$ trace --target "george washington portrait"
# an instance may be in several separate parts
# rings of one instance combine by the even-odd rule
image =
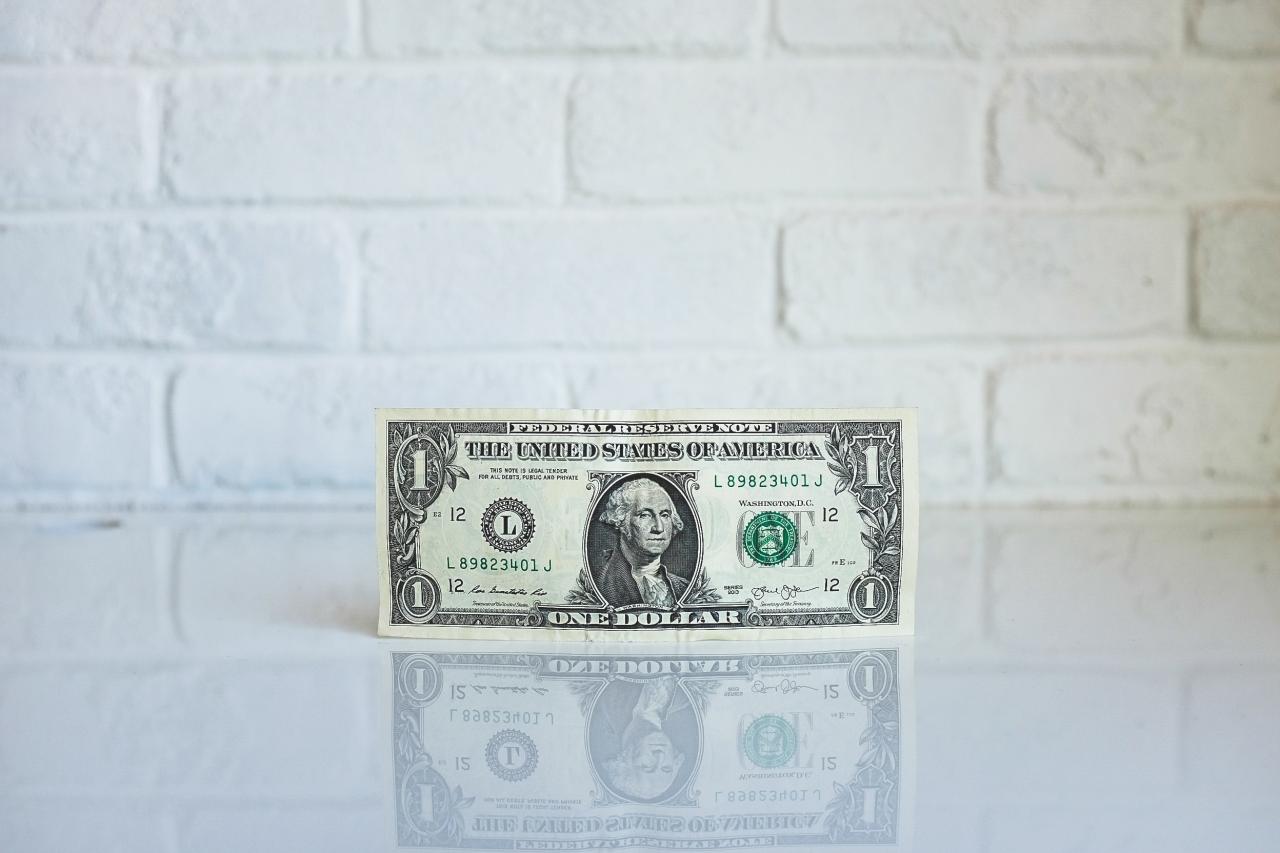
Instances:
[[[692,524],[692,511],[686,499],[673,487],[654,477],[642,475],[621,480],[601,497],[588,539],[589,561],[594,583],[607,604],[618,608],[635,605],[664,609],[674,609],[688,587],[697,549],[696,532]]]

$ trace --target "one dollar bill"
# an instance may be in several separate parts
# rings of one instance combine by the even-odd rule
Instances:
[[[617,849],[815,849],[848,844],[910,850],[913,744],[909,648],[878,645],[820,651],[807,644],[784,643],[790,648],[727,645],[727,652],[702,652],[713,643],[669,652],[562,646],[567,653],[479,653],[438,649],[390,653],[394,844],[395,848],[574,851]]]
[[[879,409],[620,411],[378,409],[377,414],[377,535],[380,565],[380,634],[416,637],[619,639],[767,637],[910,633],[913,629],[918,507],[915,410]]]

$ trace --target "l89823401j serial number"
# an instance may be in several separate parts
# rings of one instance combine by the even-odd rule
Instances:
[[[819,473],[811,477],[806,471],[796,473],[736,474],[713,474],[713,486],[717,488],[768,488],[772,487],[801,488],[817,488],[822,486],[824,475]]]
[[[508,572],[552,572],[552,560],[543,560],[533,557],[454,556],[446,557],[446,570],[469,570]]]

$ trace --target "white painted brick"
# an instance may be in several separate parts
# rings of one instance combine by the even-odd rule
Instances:
[[[196,0],[61,0],[53,4],[36,0],[8,0],[4,5],[5,26],[0,32],[0,58],[14,60],[147,60],[324,56],[337,54],[347,40],[347,10],[343,0],[228,0],[210,4]]]
[[[6,451],[0,458],[0,487],[56,488],[95,487],[142,487],[150,483],[151,395],[150,379],[135,369],[114,366],[0,362],[0,444]]]
[[[1227,654],[1237,656],[1280,655],[1280,625],[1274,616],[1280,608],[1280,514],[1268,510],[1203,509],[1112,512],[1085,511],[1000,518],[989,527],[987,552],[990,569],[990,609],[995,637],[1005,646],[1036,654],[1085,652],[1124,658]]]
[[[932,358],[891,351],[871,353],[831,352],[821,356],[774,352],[768,355],[740,355],[596,358],[573,366],[574,405],[586,408],[812,407],[919,406],[922,499],[947,500],[965,496],[977,475],[980,425],[981,371],[960,357]]]
[[[1253,352],[1153,355],[1097,355],[1075,358],[1034,358],[1011,364],[997,371],[993,423],[993,479],[1000,484],[1085,484],[1097,488],[1132,484],[1202,486],[1226,483],[1274,485],[1280,477],[1280,352]]]
[[[994,124],[994,182],[1005,192],[1226,193],[1280,189],[1280,158],[1275,155],[1274,141],[1280,134],[1280,79],[1272,72],[1171,69],[1167,70],[1080,70],[1036,72],[1012,77],[996,96]]]
[[[326,347],[344,341],[344,318],[354,300],[350,255],[338,229],[319,223],[221,222],[18,224],[0,225],[0,299],[8,308],[0,317],[0,342],[34,345],[262,345]]]
[[[173,397],[174,444],[180,478],[188,485],[270,489],[282,487],[369,486],[373,485],[373,423],[375,406],[509,406],[552,407],[566,405],[565,385],[553,367],[514,357],[485,363],[466,360],[427,361],[401,358],[367,361],[329,359],[229,362],[193,366],[179,374]]]
[[[0,207],[34,207],[76,203],[96,203],[125,200],[141,193],[144,182],[144,146],[138,83],[122,75],[85,73],[49,75],[24,74],[0,77],[0,177]]]
[[[964,71],[898,68],[893,70],[802,68],[728,70],[705,68],[588,75],[575,84],[570,126],[571,167],[578,191],[589,195],[637,199],[701,199],[721,197],[949,192],[973,187],[979,160],[973,128],[978,117],[976,81]]]
[[[1280,55],[1280,4],[1272,0],[1197,0],[1190,4],[1190,37],[1193,43],[1207,52],[1230,55]]]
[[[153,804],[126,803],[98,804],[78,801],[72,809],[62,800],[42,800],[23,802],[15,800],[0,801],[0,848],[17,853],[165,853],[171,853],[170,839],[173,831],[173,817]]]
[[[736,218],[684,217],[660,218],[648,217],[488,220],[435,220],[374,226],[365,237],[369,343],[373,348],[396,350],[470,346],[488,341],[505,347],[534,344],[590,346],[766,341],[772,336],[774,319],[773,232],[766,222]],[[652,322],[639,322],[630,307],[645,304],[657,310]]]
[[[159,565],[154,527],[131,519],[117,520],[74,517],[11,521],[0,527],[0,573],[7,591],[0,627],[0,652],[53,651],[121,651],[153,649],[168,638],[168,621],[163,579],[169,567]]]
[[[1198,327],[1209,335],[1280,338],[1280,207],[1245,207],[1211,211],[1199,216],[1195,245],[1195,268]]]
[[[801,340],[840,341],[931,336],[987,337],[992,335],[1035,338],[1179,330],[1184,322],[1180,301],[1183,228],[1180,216],[1168,214],[979,214],[964,212],[940,214],[813,216],[787,229],[784,239],[784,315],[786,326]]]
[[[181,534],[174,595],[179,629],[184,639],[198,645],[243,646],[259,650],[290,646],[317,648],[323,644],[350,647],[352,633],[369,635],[376,628],[377,608],[373,555],[367,519],[314,513],[304,523],[194,523]]]
[[[385,741],[386,731],[373,729],[375,666],[343,662],[273,663],[241,661],[222,663],[134,663],[93,666],[48,664],[0,669],[0,727],[6,734],[4,751],[0,751],[0,781],[8,790],[23,786],[120,794],[162,790],[167,794],[219,792],[248,796],[278,793],[293,795],[343,795],[366,788],[373,777],[377,747]]]
[[[177,834],[178,848],[186,853],[224,853],[228,851],[274,851],[278,853],[348,853],[352,851],[391,848],[395,837],[394,813],[385,801],[372,804],[295,804],[202,805],[195,808],[192,814],[180,820]],[[375,790],[382,799],[392,795],[382,790]],[[389,788],[393,783],[389,776],[382,783]]]
[[[917,668],[918,754],[929,769],[920,786],[946,784],[950,801],[987,803],[993,795],[1058,795],[1078,787],[1124,795],[1138,788],[1149,794],[1172,788],[1177,780],[1177,728],[1179,696],[1176,677],[1142,672],[1048,671],[1021,669],[951,671]]]
[[[1276,713],[1280,706],[1280,669],[1233,666],[1225,666],[1195,673],[1190,682],[1184,743],[1188,776],[1195,788],[1245,800],[1263,795],[1274,807],[1275,792],[1280,791],[1280,740],[1274,736]]]
[[[368,7],[369,42],[375,54],[400,57],[446,53],[584,51],[589,52],[742,53],[748,46],[760,9],[759,0],[700,0],[694,4],[680,0],[436,0],[371,0]]]
[[[402,200],[477,199],[509,200],[548,199],[560,191],[562,84],[549,74],[494,72],[367,73],[305,72],[260,76],[233,73],[182,77],[170,89],[172,109],[164,146],[164,171],[178,196],[209,199],[366,199]]]
[[[1103,0],[883,0],[780,0],[777,16],[780,37],[787,46],[802,50],[906,51],[968,55],[1015,54],[1039,52],[1150,53],[1171,48],[1176,35],[1177,3],[1170,0],[1133,0],[1120,4]]]

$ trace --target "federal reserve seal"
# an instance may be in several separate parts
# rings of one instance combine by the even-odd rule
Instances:
[[[770,511],[758,513],[744,528],[742,545],[746,555],[759,564],[771,566],[779,564],[793,555],[797,544],[797,532],[795,524],[789,517],[781,513]]]
[[[791,724],[781,717],[774,715],[766,715],[758,718],[748,727],[743,737],[743,751],[752,762],[762,768],[774,768],[785,764],[795,755],[796,739],[795,731]]]
[[[504,497],[490,504],[485,511],[481,520],[481,530],[486,540],[493,548],[506,553],[516,552],[527,546],[532,539],[535,531],[535,522],[533,514],[526,504],[516,498]]]
[[[485,750],[486,762],[492,774],[505,781],[517,782],[527,778],[535,771],[538,761],[538,751],[532,739],[526,733],[516,730],[503,730],[491,737]]]

